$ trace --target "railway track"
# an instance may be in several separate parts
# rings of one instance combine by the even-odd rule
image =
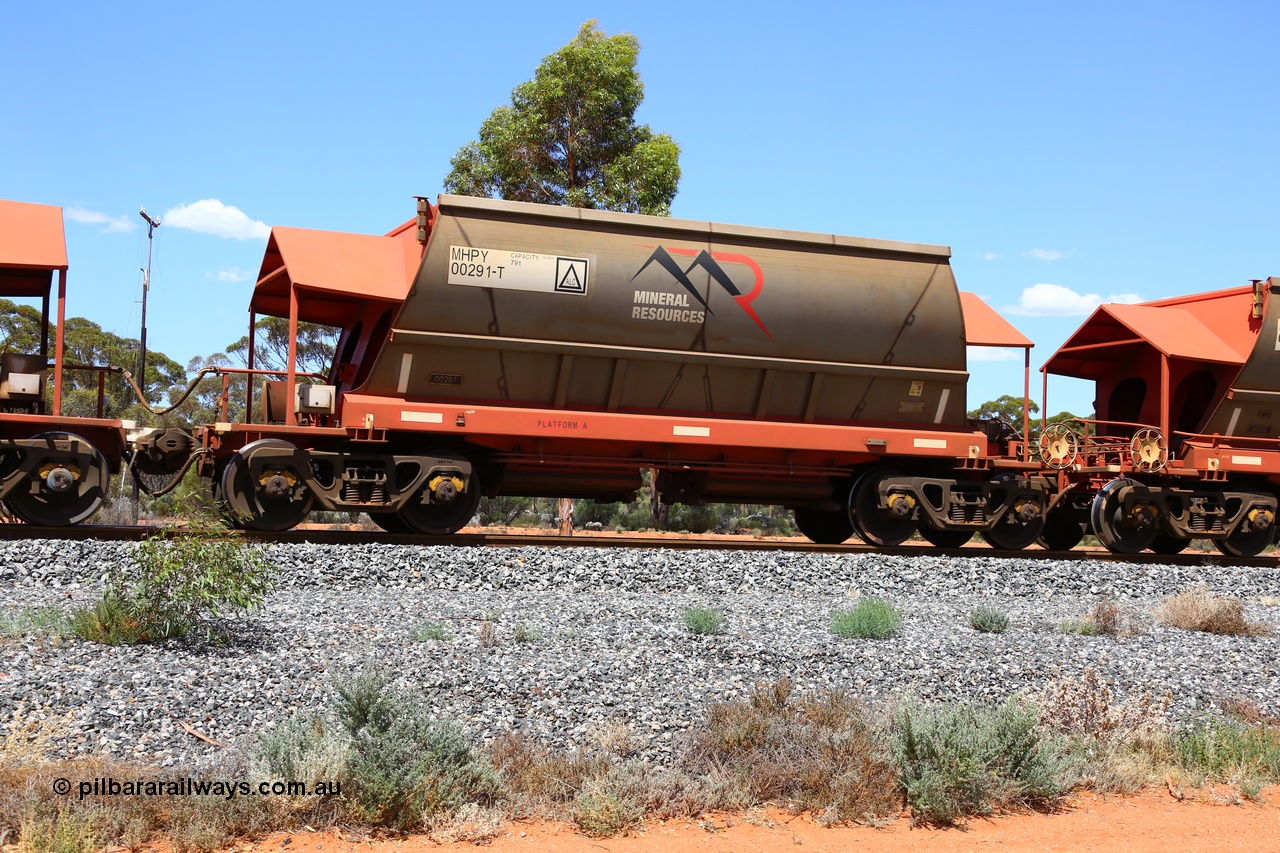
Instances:
[[[732,539],[697,537],[628,537],[600,534],[565,536],[551,534],[467,533],[439,536],[325,528],[309,528],[275,532],[251,531],[227,531],[228,535],[266,543],[442,545],[460,547],[631,548],[650,549],[822,553],[879,553],[903,556],[937,556],[988,557],[1001,559],[1084,560],[1166,565],[1231,565],[1265,567],[1278,564],[1275,553],[1251,558],[1234,558],[1215,552],[1189,551],[1174,555],[1162,555],[1146,552],[1135,554],[1115,554],[1105,550],[1079,548],[1068,551],[1048,551],[1034,548],[1018,551],[997,550],[980,544],[957,548],[940,548],[922,543],[890,547],[876,547],[856,541],[832,546],[800,541],[761,540],[745,537]],[[0,525],[0,541],[16,539],[138,541],[167,529],[153,526],[112,525],[76,525],[64,527],[45,527],[16,523]]]

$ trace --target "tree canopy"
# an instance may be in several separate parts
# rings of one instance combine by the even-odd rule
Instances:
[[[1023,421],[1023,396],[1003,395],[997,399],[985,402],[977,408],[968,412],[967,416],[972,419],[999,420],[1009,425],[1016,432],[1020,433]],[[1063,411],[1044,420],[1047,427],[1059,423],[1067,423],[1078,429],[1083,429],[1082,418],[1068,411]],[[1039,407],[1034,401],[1028,401],[1031,418],[1030,429],[1032,440],[1038,438],[1040,430]]]
[[[131,371],[136,370],[139,339],[122,337],[85,318],[71,317],[66,319],[64,330],[64,365],[115,366]],[[38,353],[40,346],[41,314],[33,307],[0,298],[0,352]],[[64,370],[63,413],[72,416],[90,417],[97,416],[98,372],[84,370]],[[167,394],[177,395],[186,384],[186,374],[181,365],[160,352],[152,351],[148,355],[145,381],[138,379],[153,404]],[[103,412],[105,417],[130,418],[145,422],[147,418],[133,391],[119,373],[109,373],[104,383]],[[50,360],[57,325],[49,323]],[[52,393],[51,383],[46,389],[47,395]]]
[[[309,323],[299,322],[296,355],[297,371],[303,372],[327,373],[332,363],[335,350],[342,330],[338,328]],[[288,333],[289,323],[287,319],[275,317],[262,317],[255,322],[254,368],[282,370],[287,369],[289,338]],[[247,364],[248,338],[246,334],[226,348],[226,355],[236,357],[241,365]]]
[[[680,179],[679,146],[669,135],[655,133],[646,125],[635,124],[635,113],[643,98],[644,87],[636,68],[640,44],[632,34],[605,35],[592,20],[582,25],[575,39],[543,60],[532,79],[514,88],[509,105],[497,107],[481,126],[478,140],[467,143],[454,157],[444,185],[447,191],[457,194],[667,216]]]

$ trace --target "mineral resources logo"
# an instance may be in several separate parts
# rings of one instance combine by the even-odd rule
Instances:
[[[696,269],[701,268],[722,288],[727,292],[740,308],[771,341],[772,336],[751,304],[764,290],[763,272],[757,263],[748,256],[734,253],[712,252],[702,249],[669,248],[660,246],[653,249],[652,253],[632,278],[632,283],[652,264],[656,264],[667,272],[688,293],[667,293],[656,291],[636,290],[632,316],[637,319],[662,320],[677,322],[702,323],[708,313],[714,316],[714,312],[688,276]],[[749,292],[743,293],[720,263],[748,266],[754,278],[754,286]],[[687,268],[683,268],[673,255],[692,257],[693,261]],[[693,309],[690,297],[700,306],[702,310]]]

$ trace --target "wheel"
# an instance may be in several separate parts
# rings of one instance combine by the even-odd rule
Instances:
[[[1214,543],[1219,552],[1229,556],[1240,557],[1252,557],[1262,552],[1272,541],[1274,535],[1273,524],[1263,528],[1250,524],[1250,528],[1247,532],[1242,529],[1249,519],[1245,520],[1232,533],[1225,537],[1216,539]]]
[[[807,538],[818,544],[830,545],[843,543],[854,535],[854,528],[846,512],[816,510],[806,507],[797,507],[794,511],[795,525]]]
[[[225,465],[215,470],[210,487],[212,496],[215,504],[221,513],[223,521],[233,529],[244,529],[244,525],[240,519],[231,509],[225,500],[223,495],[221,483],[225,470]]]
[[[233,519],[249,529],[265,531],[281,531],[293,528],[305,519],[314,501],[313,493],[304,485],[302,472],[295,470],[296,463],[291,456],[297,449],[292,445],[279,439],[261,439],[245,446],[228,461],[219,482],[221,495]]]
[[[1126,514],[1121,490],[1139,485],[1132,480],[1121,478],[1107,483],[1094,498],[1090,508],[1090,520],[1094,531],[1103,545],[1114,553],[1139,553],[1152,545],[1160,531],[1153,509],[1136,503],[1132,510]]]
[[[935,528],[923,522],[918,525],[918,532],[924,539],[936,547],[945,548],[959,548],[966,544],[972,538],[974,530],[947,530]]]
[[[370,513],[366,513],[373,523],[385,532],[396,534],[405,534],[413,532],[400,517],[397,513],[392,512]]]
[[[4,505],[16,516],[31,525],[58,527],[80,523],[94,514],[105,500],[109,482],[108,466],[102,454],[86,439],[71,433],[55,432],[38,435],[34,440],[46,442],[51,452],[45,455],[44,461],[5,496]]]
[[[1044,527],[1037,541],[1045,550],[1058,551],[1069,551],[1082,541],[1086,531],[1086,526],[1083,522],[1075,521],[1063,513],[1059,512],[1050,512],[1046,518]]]
[[[1176,537],[1165,533],[1158,533],[1147,549],[1157,554],[1166,555],[1178,554],[1187,548],[1191,540],[1187,538]]]
[[[912,504],[904,499],[894,502],[899,511],[879,506],[878,486],[885,480],[897,476],[896,472],[885,469],[874,469],[863,474],[853,485],[848,502],[852,525],[860,537],[869,544],[887,547],[901,545],[916,529],[916,522],[912,517]]]
[[[478,473],[473,470],[464,490],[459,490],[456,486],[443,488],[453,497],[441,501],[442,488],[438,486],[434,492],[430,482],[419,489],[400,510],[398,514],[399,519],[410,531],[430,535],[449,535],[455,533],[471,521],[477,510],[481,495]],[[437,455],[425,452],[417,455],[425,457]]]
[[[1027,522],[1018,521],[1013,513],[1007,513],[992,529],[981,531],[982,538],[994,548],[1012,551],[1022,550],[1034,543],[1042,536],[1045,528],[1045,520],[1043,515],[1037,515],[1034,520]]]

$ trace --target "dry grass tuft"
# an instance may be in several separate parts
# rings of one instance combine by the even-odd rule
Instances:
[[[438,816],[426,821],[426,833],[431,840],[439,844],[469,843],[479,846],[487,844],[501,833],[506,823],[506,815],[499,809],[484,807],[474,803],[467,803],[455,814],[448,816]]]
[[[489,756],[507,791],[516,798],[512,805],[514,816],[563,814],[565,804],[573,802],[590,781],[604,777],[612,764],[602,755],[550,750],[520,732],[504,732],[489,745]]]
[[[783,803],[798,811],[811,810],[825,823],[856,821],[875,823],[897,812],[901,805],[897,767],[883,732],[872,724],[860,704],[841,692],[816,693],[793,698],[791,682],[785,681],[757,687],[748,699],[718,704],[709,709],[706,729],[696,735],[685,765],[688,772],[723,777],[740,807],[767,802]]]
[[[1266,712],[1250,700],[1241,698],[1228,698],[1219,703],[1222,710],[1229,718],[1234,718],[1248,725],[1261,726],[1268,726],[1280,728],[1280,716]]]
[[[1205,584],[1199,584],[1164,600],[1157,616],[1161,622],[1171,627],[1223,635],[1250,636],[1267,633],[1266,627],[1246,620],[1244,616],[1244,604],[1239,598],[1214,596]]]
[[[1069,678],[1054,682],[1048,686],[1038,699],[1041,725],[1063,735],[1123,740],[1165,728],[1167,711],[1171,702],[1168,696],[1156,701],[1144,693],[1122,704],[1115,704],[1110,689],[1094,669],[1087,667],[1079,679]]]

